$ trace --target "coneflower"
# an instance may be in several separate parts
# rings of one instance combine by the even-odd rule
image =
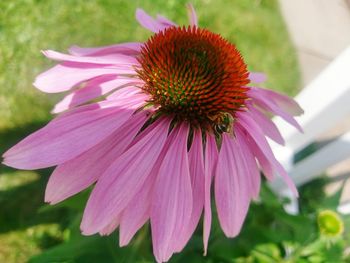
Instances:
[[[108,235],[119,227],[120,245],[126,246],[138,230],[150,219],[154,254],[158,262],[168,261],[173,253],[181,251],[192,235],[203,212],[204,216],[203,242],[206,253],[211,224],[211,191],[213,187],[219,221],[226,236],[233,237],[239,233],[247,213],[250,201],[259,195],[261,178],[259,168],[269,180],[277,173],[282,176],[292,190],[297,194],[295,187],[283,168],[275,158],[265,136],[281,144],[283,140],[277,128],[270,119],[271,114],[278,115],[295,127],[301,129],[293,116],[303,113],[301,109],[291,98],[276,92],[256,87],[250,83],[264,82],[263,74],[249,72],[243,59],[237,48],[219,35],[199,27],[194,9],[188,5],[190,25],[181,27],[161,16],[154,19],[141,10],[137,10],[136,17],[140,24],[155,33],[144,43],[126,43],[97,48],[71,47],[68,55],[49,50],[42,53],[49,58],[60,61],[59,64],[38,76],[34,84],[41,91],[52,93],[71,91],[52,111],[60,114],[46,126],[26,138],[5,153],[3,162],[7,165],[21,169],[37,169],[53,166],[57,166],[50,178],[46,190],[45,200],[53,205],[95,184],[85,209],[81,225],[82,233],[88,235],[97,233]]]

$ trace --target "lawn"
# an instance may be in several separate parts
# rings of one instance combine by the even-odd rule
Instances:
[[[63,94],[48,95],[37,91],[32,85],[36,75],[54,64],[43,57],[39,50],[52,49],[64,52],[70,45],[91,46],[107,45],[125,41],[144,41],[150,36],[149,32],[138,25],[134,17],[136,7],[141,7],[153,15],[159,13],[181,24],[187,24],[186,1],[171,0],[167,1],[153,0],[136,1],[106,0],[71,0],[61,1],[27,0],[0,1],[0,154],[16,142],[51,119],[50,110]],[[250,70],[264,72],[269,76],[265,86],[292,95],[297,93],[299,85],[299,75],[295,53],[290,41],[276,0],[231,1],[227,0],[192,0],[198,14],[200,25],[220,34],[227,39],[236,44],[246,61]],[[50,170],[42,170],[38,172],[18,171],[0,166],[0,262],[24,262],[31,256],[66,239],[65,224],[70,215],[66,210],[37,212],[43,204],[44,189]]]

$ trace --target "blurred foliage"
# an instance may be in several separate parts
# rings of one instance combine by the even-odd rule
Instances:
[[[225,238],[216,220],[214,222],[209,243],[208,255],[203,258],[202,237],[200,225],[189,243],[181,253],[175,254],[169,262],[213,262],[253,263],[308,262],[312,263],[343,262],[350,260],[350,255],[345,254],[346,248],[350,245],[344,233],[340,232],[336,235],[324,235],[317,222],[317,216],[321,213],[334,214],[339,222],[350,224],[350,216],[342,216],[330,211],[335,211],[339,203],[341,189],[333,195],[322,198],[320,205],[311,208],[297,215],[287,214],[282,206],[289,202],[278,197],[264,184],[261,191],[261,200],[252,203],[251,207],[242,231],[238,237],[231,239]],[[119,248],[117,234],[115,233],[108,237],[93,236],[85,237],[80,234],[79,225],[85,203],[90,192],[86,191],[54,207],[45,206],[42,210],[47,212],[65,208],[74,212],[75,216],[71,218],[70,223],[66,229],[67,238],[60,244],[51,248],[32,258],[29,262],[34,263],[60,262],[154,262],[151,246],[150,230],[148,225],[144,226],[136,235],[130,245],[124,248]],[[333,218],[323,218],[323,224],[333,223]]]

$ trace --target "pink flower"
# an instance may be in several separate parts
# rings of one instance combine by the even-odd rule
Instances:
[[[34,84],[39,89],[48,93],[71,91],[68,95],[56,105],[53,112],[60,114],[46,126],[27,137],[5,153],[3,162],[7,165],[21,169],[38,169],[57,165],[47,185],[45,200],[53,205],[95,184],[86,206],[81,225],[82,232],[87,235],[98,233],[105,236],[119,228],[120,246],[126,246],[138,230],[150,219],[154,254],[158,262],[168,261],[172,254],[182,250],[192,235],[203,212],[204,216],[203,240],[206,253],[211,224],[211,193],[213,189],[220,224],[227,237],[235,237],[240,231],[249,207],[250,201],[258,196],[261,182],[259,168],[268,179],[272,179],[275,173],[281,175],[292,190],[297,194],[295,187],[283,168],[274,157],[265,136],[281,144],[283,140],[277,128],[269,117],[273,114],[280,116],[292,125],[301,130],[293,115],[301,114],[303,110],[293,100],[279,93],[249,85],[264,81],[264,74],[248,72],[242,57],[235,47],[220,36],[198,26],[196,14],[193,8],[189,5],[190,26],[181,27],[161,16],[154,19],[140,9],[135,13],[139,24],[156,33],[144,43],[126,43],[97,48],[71,47],[68,55],[49,50],[42,53],[49,58],[60,61],[59,64],[38,76]]]

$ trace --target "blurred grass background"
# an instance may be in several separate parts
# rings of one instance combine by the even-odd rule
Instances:
[[[134,17],[136,7],[140,7],[153,15],[159,13],[173,20],[180,25],[187,24],[186,0],[171,0],[167,1],[155,0],[134,1],[110,0],[76,0],[56,1],[34,0],[10,0],[0,2],[0,154],[22,138],[43,125],[52,118],[49,112],[56,101],[63,96],[62,94],[48,95],[37,91],[32,85],[36,75],[45,70],[54,64],[43,57],[39,51],[43,49],[52,49],[64,52],[71,45],[76,44],[82,46],[97,46],[129,41],[144,41],[150,36],[149,32],[138,25]],[[295,52],[288,37],[276,0],[235,0],[191,0],[198,14],[200,25],[220,34],[237,45],[247,63],[250,70],[264,72],[269,76],[265,86],[293,95],[297,93],[300,79]],[[65,210],[47,213],[38,213],[38,209],[43,205],[43,193],[50,170],[32,171],[18,171],[2,166],[0,170],[0,262],[24,262],[31,256],[65,239],[64,225],[69,215]]]

